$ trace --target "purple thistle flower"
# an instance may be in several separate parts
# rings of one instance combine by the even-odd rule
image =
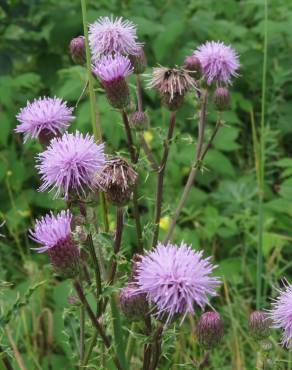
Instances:
[[[213,81],[220,82],[227,84],[231,84],[231,76],[239,76],[236,72],[240,65],[238,56],[234,49],[230,46],[226,45],[222,42],[209,41],[204,44],[200,46],[195,50],[193,55],[199,59],[202,68],[202,72],[206,80],[209,86]]]
[[[291,347],[292,333],[292,284],[286,283],[283,289],[279,290],[279,294],[272,304],[272,310],[268,311],[268,315],[273,322],[275,328],[280,328],[284,330],[282,338],[282,344],[287,347]]]
[[[69,210],[63,210],[55,216],[54,216],[52,212],[43,217],[38,220],[36,220],[35,229],[29,231],[31,239],[44,246],[37,248],[35,249],[40,253],[44,252],[51,248],[55,247],[60,241],[63,241],[68,238],[71,234],[71,228],[72,216]]]
[[[97,175],[102,169],[106,163],[104,152],[104,144],[96,144],[93,137],[88,134],[85,136],[78,131],[74,134],[66,133],[60,138],[54,138],[50,143],[47,149],[38,155],[37,159],[38,161],[37,168],[43,183],[39,189],[40,191],[44,191],[50,188],[56,190],[55,198],[64,193],[66,200],[70,191],[74,191],[80,195],[80,191],[84,194],[86,188],[94,189],[98,183],[95,179]]]
[[[102,55],[117,53],[128,54],[135,54],[138,47],[143,44],[137,42],[136,27],[131,21],[125,20],[122,17],[114,19],[111,15],[111,17],[101,17],[95,22],[89,25],[89,42],[93,59],[96,61]]]
[[[56,97],[52,98],[48,97],[40,97],[32,102],[28,102],[26,107],[20,109],[20,111],[16,117],[20,124],[14,130],[19,133],[24,133],[24,141],[26,142],[29,137],[36,138],[42,133],[49,134],[58,135],[68,128],[69,124],[75,118],[72,114],[73,108],[67,106],[67,103]]]
[[[109,103],[115,108],[120,109],[124,108],[128,106],[130,101],[130,97],[129,90],[125,77],[133,72],[133,68],[129,59],[127,57],[117,54],[113,56],[113,55],[104,56],[98,61],[93,69],[93,73],[99,76],[106,93]]]
[[[220,284],[219,278],[209,276],[215,267],[210,262],[210,258],[202,259],[203,251],[192,251],[191,247],[182,242],[180,246],[169,244],[165,245],[158,243],[157,247],[152,251],[148,252],[145,256],[141,256],[141,262],[137,261],[136,278],[139,287],[138,292],[146,293],[149,301],[155,303],[157,307],[157,315],[160,316],[166,313],[168,314],[168,321],[177,313],[185,313],[194,312],[194,303],[202,308],[209,303],[208,296],[216,296],[215,288]]]
[[[133,68],[130,61],[128,57],[119,54],[113,55],[115,56],[110,55],[104,56],[98,61],[93,69],[93,72],[100,77],[103,82],[110,82],[124,78],[133,72]]]
[[[51,262],[56,271],[67,278],[74,277],[78,273],[79,251],[71,235],[71,228],[72,216],[69,210],[63,210],[55,216],[52,212],[36,221],[35,230],[29,230],[30,238],[43,246],[35,249],[40,253],[47,251]]]

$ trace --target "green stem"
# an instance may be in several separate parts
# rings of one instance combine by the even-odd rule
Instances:
[[[86,64],[88,79],[88,85],[90,101],[91,119],[93,133],[96,141],[102,141],[102,134],[100,125],[99,120],[99,113],[97,107],[95,94],[94,89],[93,79],[91,67],[91,60],[89,44],[88,38],[87,13],[86,0],[81,0],[82,15],[84,34],[85,39],[86,59]],[[107,205],[104,193],[102,191],[100,194],[100,199],[102,211],[103,220],[104,224],[104,228],[106,232],[109,230],[108,215],[107,209]]]
[[[96,331],[95,331],[91,339],[91,341],[88,349],[84,359],[83,364],[82,362],[83,367],[86,367],[90,359],[93,349],[96,344],[97,338],[98,335]]]
[[[259,179],[259,203],[258,226],[258,239],[257,262],[257,278],[256,301],[256,305],[258,310],[261,306],[262,302],[262,287],[263,265],[263,234],[264,230],[263,226],[264,220],[263,204],[264,200],[264,188],[265,166],[265,124],[266,102],[266,88],[267,66],[267,59],[268,25],[268,0],[265,0],[264,5],[264,54],[263,63],[262,86],[261,109],[260,134],[260,166],[259,170],[260,174]]]
[[[101,307],[102,303],[100,298],[102,289],[101,283],[101,279],[99,263],[96,254],[93,242],[92,236],[90,233],[87,238],[87,242],[88,244],[89,250],[94,267],[95,276],[96,284],[96,292],[97,308],[98,306],[97,313],[99,314],[101,310]]]
[[[80,309],[80,338],[79,342],[80,342],[79,348],[80,354],[80,365],[82,366],[83,361],[84,357],[85,349],[85,310],[83,306]]]
[[[131,359],[134,351],[135,339],[135,338],[132,332],[133,332],[137,329],[137,325],[134,321],[131,326],[131,331],[129,334],[129,335],[126,348],[126,355],[127,363],[129,364],[131,363]]]
[[[125,348],[123,334],[120,315],[117,307],[116,300],[114,295],[112,295],[110,299],[110,303],[112,315],[112,321],[113,325],[114,337],[116,352],[123,369],[127,369],[128,367],[127,366],[125,354]]]

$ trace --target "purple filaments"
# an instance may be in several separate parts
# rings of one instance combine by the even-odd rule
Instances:
[[[104,144],[97,145],[91,135],[84,135],[77,131],[75,134],[66,133],[60,138],[54,138],[46,150],[38,155],[37,159],[38,163],[36,167],[41,176],[42,184],[38,190],[43,191],[50,189],[56,191],[55,198],[63,194],[67,200],[71,191],[78,194],[84,194],[87,188],[92,189],[97,185],[96,178],[97,174],[102,170],[106,162],[104,151]]]
[[[63,210],[55,216],[53,213],[48,214],[36,221],[34,230],[30,230],[30,236],[33,240],[42,245],[43,246],[35,249],[40,253],[47,251],[47,250],[56,246],[61,242],[69,238],[71,233],[71,226],[72,216],[69,210]]]
[[[237,71],[240,65],[239,62],[239,58],[237,54],[233,48],[224,44],[223,42],[208,41],[204,44],[200,46],[195,50],[193,55],[199,59],[201,65],[202,71],[208,85],[209,85],[213,82],[229,84],[231,83],[231,77],[235,77],[238,75],[236,71]]]
[[[104,82],[110,82],[124,78],[133,72],[133,67],[132,69],[131,63],[128,57],[123,56],[119,54],[113,55],[104,56],[96,63],[93,69],[94,74],[95,74]]]
[[[268,315],[272,320],[274,324],[274,327],[283,329],[282,344],[287,347],[291,348],[292,332],[292,285],[287,283],[283,290],[279,290],[279,294],[272,304],[272,308],[269,312]]]
[[[142,45],[137,42],[136,25],[130,21],[123,19],[122,17],[118,18],[100,17],[97,21],[89,25],[89,42],[92,55],[94,61],[98,60],[103,55],[118,53],[125,54],[135,54],[137,48]]]
[[[15,129],[16,132],[24,134],[24,142],[29,138],[38,138],[38,137],[42,131],[56,135],[60,134],[67,129],[74,118],[72,114],[73,108],[67,106],[67,103],[61,99],[56,97],[52,98],[48,97],[40,97],[32,102],[28,102],[26,107],[22,108],[16,117],[19,122],[18,126]]]
[[[138,291],[146,294],[149,301],[156,304],[157,308],[157,315],[160,316],[164,314],[168,315],[168,321],[177,313],[186,313],[194,311],[194,304],[202,308],[210,302],[208,296],[216,296],[216,289],[220,283],[219,278],[210,276],[215,267],[210,262],[210,258],[203,259],[202,255],[202,251],[197,252],[193,250],[189,246],[182,242],[180,246],[169,244],[165,245],[158,243],[157,247],[152,251],[141,257],[141,261],[137,263],[137,274],[136,279],[139,287]]]

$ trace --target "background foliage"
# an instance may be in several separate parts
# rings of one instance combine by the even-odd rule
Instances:
[[[182,240],[205,249],[207,254],[213,254],[221,272],[225,276],[224,287],[214,304],[226,321],[226,334],[222,345],[213,353],[212,362],[213,369],[255,369],[255,355],[251,355],[254,345],[246,331],[248,314],[255,306],[255,290],[258,202],[253,140],[251,123],[253,118],[257,129],[260,123],[263,52],[263,1],[211,0],[145,0],[137,1],[88,1],[90,22],[102,15],[121,15],[137,23],[140,40],[144,42],[149,66],[182,64],[185,55],[205,40],[218,39],[231,44],[239,52],[241,65],[240,76],[232,87],[232,110],[224,113],[225,124],[205,160],[205,167],[190,195],[177,226],[174,239],[178,241]],[[9,352],[15,344],[27,369],[54,369],[73,369],[77,356],[73,356],[78,329],[75,306],[68,305],[66,296],[70,295],[70,285],[65,281],[58,282],[51,277],[47,256],[35,254],[30,248],[34,245],[27,239],[27,230],[33,223],[35,217],[49,210],[64,206],[62,201],[53,200],[51,195],[38,193],[39,180],[34,167],[36,153],[41,149],[38,143],[32,142],[22,145],[22,138],[12,133],[16,123],[15,115],[26,102],[40,95],[60,96],[74,106],[85,84],[85,69],[72,63],[68,54],[68,44],[71,38],[82,33],[80,2],[67,0],[8,0],[0,3],[0,219],[6,222],[0,233],[6,235],[0,239],[0,288],[1,320],[7,318],[8,324],[1,329],[0,346]],[[283,277],[291,277],[292,160],[291,155],[292,131],[291,117],[292,75],[292,3],[285,0],[269,1],[268,42],[268,67],[266,95],[267,109],[265,120],[266,164],[264,216],[264,228],[265,308],[269,303],[268,297],[276,293],[271,287],[277,285]],[[187,176],[197,133],[194,98],[190,94],[185,105],[178,113],[175,139],[171,151],[166,174],[162,229],[167,227],[169,217]],[[198,353],[192,320],[178,337],[174,337],[174,329],[170,330],[163,345],[167,358],[164,368],[180,369],[179,363],[184,363],[187,370],[193,368],[192,360]],[[98,104],[102,129],[109,154],[126,145],[119,115],[109,107],[103,95],[98,92]],[[145,133],[146,140],[158,153],[167,127],[167,112],[161,108],[154,91],[144,90],[144,98],[151,120],[151,129]],[[149,220],[153,213],[155,181],[151,173],[140,180],[140,194],[145,194],[141,200],[145,235],[149,237],[152,230]],[[91,131],[88,99],[84,96],[75,112],[76,119],[70,130]],[[279,339],[277,332],[272,355],[279,358],[279,368],[289,368],[288,356],[276,343]],[[126,256],[135,241],[134,229],[129,225],[123,241],[123,252]],[[208,113],[208,129],[212,129],[216,115],[211,109]],[[90,369],[102,368],[93,358]],[[147,161],[142,156],[141,165],[149,172]],[[45,281],[51,282],[36,287],[35,283]],[[29,287],[33,290],[30,297],[25,295]],[[13,312],[8,311],[17,299]],[[126,263],[119,268],[128,269]]]

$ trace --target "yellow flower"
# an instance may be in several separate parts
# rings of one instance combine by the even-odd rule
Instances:
[[[153,139],[153,134],[149,131],[145,131],[144,134],[144,138],[148,145],[149,144],[150,144]]]
[[[164,216],[166,217],[162,217],[160,220],[159,224],[161,229],[166,230],[168,229],[170,218],[169,216]]]

